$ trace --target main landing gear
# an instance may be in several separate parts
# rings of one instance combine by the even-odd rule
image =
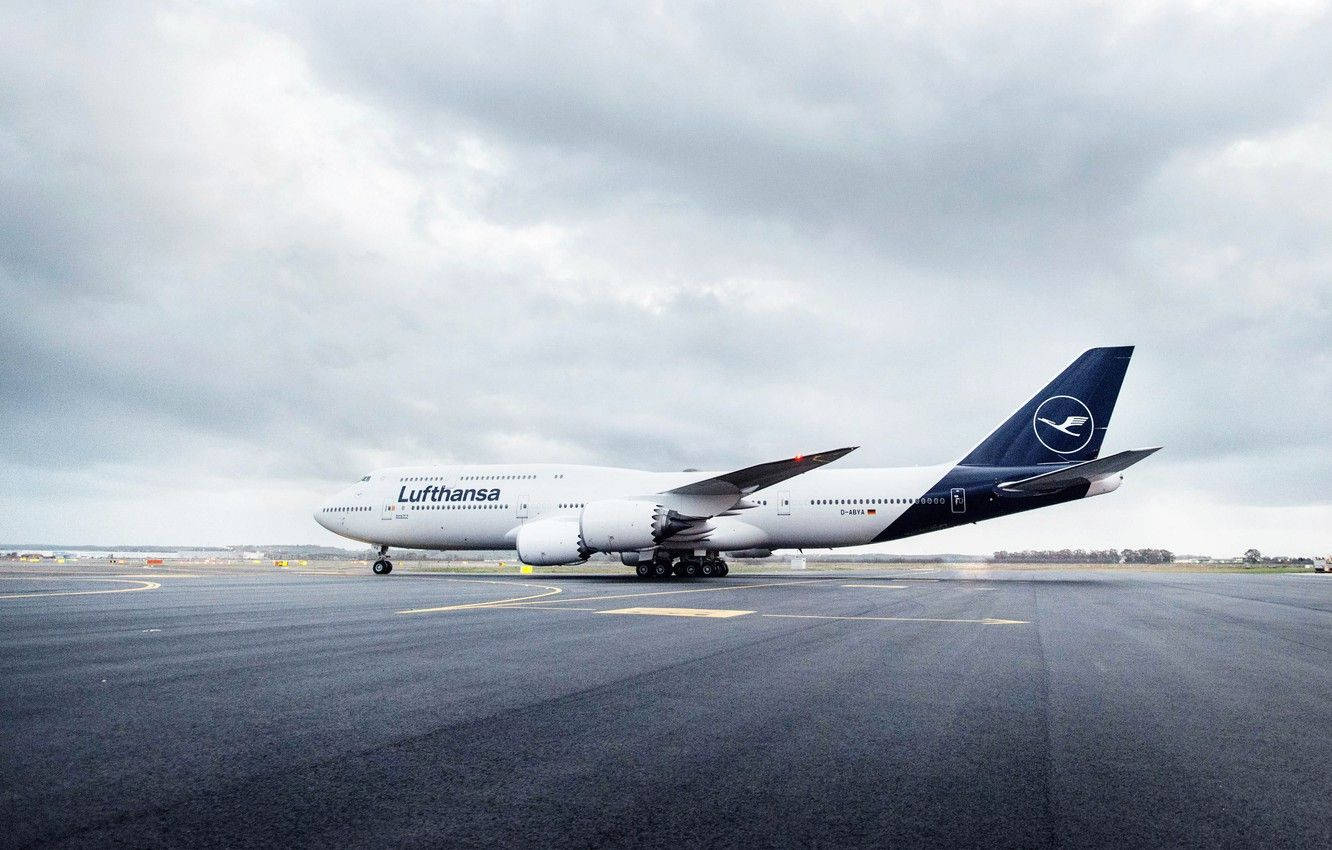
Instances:
[[[389,547],[386,544],[379,547],[378,559],[373,562],[372,569],[373,573],[377,575],[389,575],[392,571],[392,564],[386,556]]]
[[[648,561],[640,561],[636,566],[636,573],[639,578],[667,579],[672,576],[681,577],[723,577],[729,573],[729,567],[723,559],[714,555],[703,557],[691,555],[682,555],[677,558],[667,554],[661,554]]]
[[[669,578],[672,573],[672,556],[668,553],[658,553],[650,560],[640,560],[636,565],[636,573],[638,577],[644,579],[651,578],[662,579]]]

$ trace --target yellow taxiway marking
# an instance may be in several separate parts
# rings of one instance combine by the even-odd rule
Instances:
[[[561,605],[566,602],[597,602],[620,599],[654,597],[664,595],[694,594],[698,593],[715,592],[782,586],[809,584],[807,581],[733,585],[681,590],[675,590],[641,593],[595,596],[568,597],[564,599],[537,603],[525,603],[532,605]]]
[[[453,605],[414,609],[400,610],[395,613],[402,614],[418,614],[462,610],[489,608],[512,605],[516,603],[537,599],[562,593],[562,588],[523,582],[516,582],[481,580],[453,579],[447,579],[454,582],[505,585],[511,585],[528,588],[544,588],[546,592],[532,595],[475,603],[466,603]]]
[[[491,608],[504,610],[549,611],[562,612],[569,611],[592,612],[600,612],[601,609],[586,607],[574,607],[561,605],[560,607],[544,607],[523,603],[515,604],[497,604],[486,607]]]
[[[149,581],[112,578],[69,576],[6,576],[2,578],[33,579],[46,579],[111,582],[137,584],[137,587],[118,588],[103,590],[79,591],[51,591],[17,594],[10,594],[0,595],[0,599],[16,599],[61,596],[89,595],[110,594],[158,589],[161,585],[155,582]]]
[[[718,618],[730,618],[755,613],[748,610],[706,609],[684,608],[630,607],[630,608],[598,611],[602,614],[628,614],[685,617]]]
[[[1030,621],[990,618],[970,619],[908,617],[862,616],[807,615],[794,614],[763,614],[759,616],[774,618],[812,619],[835,620],[866,621],[917,622],[952,623],[965,623],[989,625],[1009,625],[1028,624]]]
[[[909,585],[897,584],[843,584],[842,587],[851,588],[863,588],[886,589],[905,589]]]

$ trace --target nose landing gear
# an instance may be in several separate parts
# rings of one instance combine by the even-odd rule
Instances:
[[[378,559],[374,561],[372,568],[372,572],[377,575],[389,575],[392,571],[392,564],[386,556],[389,547],[386,544],[379,547]]]

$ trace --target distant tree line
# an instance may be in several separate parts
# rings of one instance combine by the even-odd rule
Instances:
[[[996,551],[993,555],[992,561],[1004,563],[1120,563],[1120,552],[1114,549],[1104,550],[1063,549],[1059,550]]]
[[[1052,563],[1085,564],[1091,563],[1116,564],[1120,563],[1139,564],[1152,564],[1173,563],[1175,559],[1173,552],[1162,549],[1113,549],[1101,550],[1062,549],[1054,550],[996,551],[991,559],[998,563]]]
[[[1242,555],[1242,560],[1247,564],[1305,565],[1314,563],[1311,558],[1303,557],[1269,556],[1264,556],[1258,549],[1250,548]]]
[[[1144,564],[1166,564],[1175,562],[1175,554],[1169,550],[1146,548],[1142,549],[1126,549],[1121,551],[1121,559],[1123,563]]]

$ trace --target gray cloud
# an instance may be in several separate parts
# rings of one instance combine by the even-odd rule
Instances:
[[[956,538],[959,547],[1085,545],[1132,527],[1167,538],[1128,542],[1209,550],[1226,528],[1249,521],[1271,548],[1326,545],[1312,523],[1331,528],[1332,422],[1323,409],[1332,392],[1332,295],[1329,17],[1326,7],[1147,10],[1058,6],[1014,12],[921,6],[898,14],[727,6],[635,14],[608,8],[185,7],[149,4],[130,10],[9,10],[0,105],[0,371],[3,539],[327,539],[307,518],[318,495],[376,465],[434,460],[566,460],[663,468],[738,465],[795,450],[862,442],[857,464],[937,462],[957,457],[1085,346],[1139,344],[1110,439],[1113,445],[1167,444],[1130,490],[1048,524],[1013,521]],[[1266,511],[1291,505],[1289,530]]]
[[[908,262],[988,268],[1015,262],[1028,273],[1032,253],[1062,266],[1085,264],[1089,249],[1111,249],[1133,223],[1125,218],[1144,183],[1172,156],[1301,119],[1327,96],[1326,47],[1332,28],[1325,10],[1315,15],[1124,10],[1060,5],[1045,9],[981,11],[924,4],[899,17],[791,9],[774,12],[769,4],[702,5],[667,18],[613,8],[577,12],[564,5],[517,16],[489,6],[462,5],[443,15],[408,5],[386,13],[356,6],[292,21],[322,73],[422,126],[441,121],[496,136],[544,164],[546,172],[511,198],[545,216],[547,201],[564,214],[584,203],[622,205],[626,191],[647,191],[733,216],[793,219],[802,230],[845,229]]]

